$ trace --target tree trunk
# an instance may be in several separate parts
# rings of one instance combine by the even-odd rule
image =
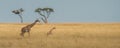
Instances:
[[[48,19],[46,17],[45,22],[47,25],[48,23]]]
[[[39,12],[40,15],[44,17],[42,18],[41,18],[44,23],[47,24],[48,22],[48,18],[44,15]]]
[[[49,21],[45,18],[41,18],[44,23],[47,24],[48,22]]]
[[[21,18],[21,23],[23,23],[23,19],[21,15],[19,13],[20,20]]]

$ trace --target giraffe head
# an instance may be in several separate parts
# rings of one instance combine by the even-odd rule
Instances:
[[[51,28],[54,29],[56,29],[56,27]]]
[[[35,20],[35,22],[39,22],[40,24],[40,20],[36,19],[38,20]]]

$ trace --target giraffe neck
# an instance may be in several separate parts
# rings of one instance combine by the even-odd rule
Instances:
[[[51,29],[50,32],[51,32],[55,29]]]
[[[31,28],[38,22],[35,22],[31,24],[27,26],[27,27]]]

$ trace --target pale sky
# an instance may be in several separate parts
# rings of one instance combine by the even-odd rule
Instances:
[[[38,16],[40,15],[34,12],[35,9],[40,7],[41,8],[47,7],[52,8],[53,8],[55,12],[50,15],[51,17],[49,18],[49,22],[57,23],[62,22],[79,22],[77,23],[86,22],[120,22],[120,0],[0,0],[0,23],[6,23],[11,22],[9,23],[15,22],[19,23],[20,21],[20,20],[19,16],[16,15],[11,12],[11,11],[16,9],[23,8],[25,10],[23,14],[24,22],[33,22],[36,18],[40,17]]]

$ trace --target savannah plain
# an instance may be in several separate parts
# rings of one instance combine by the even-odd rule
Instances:
[[[20,24],[16,23],[0,23],[0,48],[120,48],[120,23],[63,23],[59,24],[61,23],[51,24],[41,24],[37,23],[31,30],[31,35],[29,38],[28,33],[25,33],[25,37],[21,37],[20,35],[21,31],[20,33],[21,28],[29,24],[29,23]],[[56,27],[56,29],[51,32],[53,33],[48,36],[47,35],[47,31],[48,33],[50,29],[54,27]]]

